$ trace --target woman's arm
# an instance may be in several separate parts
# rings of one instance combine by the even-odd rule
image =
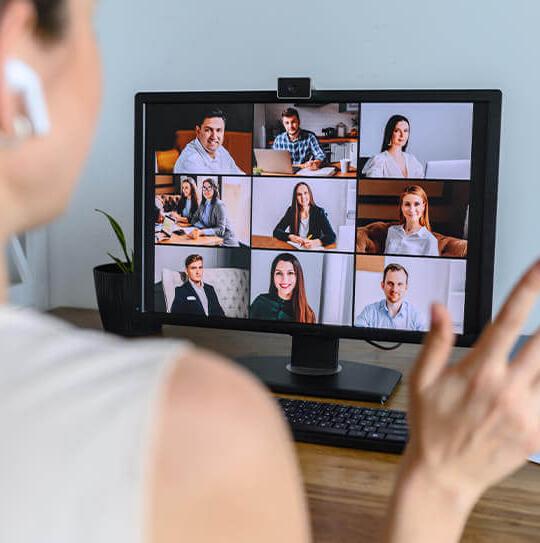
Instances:
[[[331,245],[336,242],[336,235],[328,219],[327,214],[323,208],[317,206],[316,211],[317,217],[316,225],[318,231],[313,233],[313,237],[320,240],[323,246]]]
[[[442,305],[432,307],[431,331],[427,337],[410,379],[410,399],[409,422],[411,434],[390,506],[386,537],[386,543],[432,543],[454,543],[458,541],[471,509],[484,491],[523,465],[528,455],[540,449],[540,428],[538,422],[540,402],[540,331],[536,332],[510,364],[509,355],[525,321],[540,293],[540,261],[536,262],[514,288],[494,322],[488,325],[468,355],[452,366],[446,365],[454,342],[450,315]]]
[[[289,207],[284,215],[280,220],[276,226],[273,231],[273,237],[274,237],[282,241],[288,241],[290,233],[292,233],[292,209],[293,208]],[[287,227],[290,230],[287,233]]]
[[[408,172],[408,178],[418,178],[423,179],[425,176],[425,169],[421,162],[413,155],[409,153],[406,153],[409,159],[407,168]]]
[[[227,218],[225,206],[224,202],[220,200],[216,200],[216,201],[213,205],[212,211],[210,215],[211,223],[208,228],[205,229],[205,231],[211,230],[213,233],[204,235],[215,235],[224,238],[227,230]]]
[[[431,233],[430,233],[428,250],[427,255],[428,256],[440,256],[438,242],[437,238]]]
[[[164,385],[156,415],[152,452],[149,464],[146,534],[145,541],[156,543],[183,541],[232,541],[236,543],[273,543],[280,541],[307,543],[311,537],[306,502],[290,433],[276,403],[264,388],[245,372],[217,355],[198,350],[192,350],[179,358]]]
[[[381,153],[370,158],[366,163],[363,168],[362,173],[367,177],[384,177],[384,171],[383,173],[384,165],[384,159]]]

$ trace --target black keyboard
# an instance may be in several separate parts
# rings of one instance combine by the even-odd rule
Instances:
[[[357,407],[334,403],[277,398],[283,412],[291,428],[296,441],[395,453],[401,453],[405,447],[408,437],[408,429],[406,417],[406,413],[402,411],[374,408]]]

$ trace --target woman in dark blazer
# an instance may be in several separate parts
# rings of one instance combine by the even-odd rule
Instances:
[[[302,247],[307,249],[326,246],[335,243],[336,235],[328,220],[325,210],[315,204],[311,188],[304,182],[298,182],[294,188],[291,205],[274,229],[273,236],[283,241],[290,241],[298,244]]]

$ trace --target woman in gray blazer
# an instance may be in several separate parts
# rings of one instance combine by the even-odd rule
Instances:
[[[200,235],[214,235],[223,238],[223,246],[234,247],[239,245],[227,217],[225,205],[223,201],[219,199],[219,189],[214,179],[210,178],[205,178],[202,184],[202,194],[201,203],[192,218],[192,223],[195,228],[189,236],[195,239]]]

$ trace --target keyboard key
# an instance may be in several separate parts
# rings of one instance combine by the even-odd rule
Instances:
[[[309,431],[323,434],[328,435],[332,435],[343,436],[347,434],[347,430],[342,428],[337,428],[316,426],[312,425],[302,424],[294,425],[293,429],[299,431],[309,432]]]
[[[400,442],[405,443],[407,442],[407,436],[402,434],[397,434],[389,433],[386,435],[386,439],[390,441]]]
[[[385,438],[385,434],[383,433],[371,432],[367,434],[367,438],[369,439],[378,440],[382,440]]]
[[[365,438],[367,435],[367,433],[363,431],[350,430],[348,433],[348,435],[352,437]]]

